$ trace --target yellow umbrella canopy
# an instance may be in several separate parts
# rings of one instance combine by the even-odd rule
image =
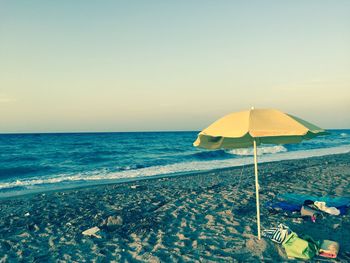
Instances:
[[[216,149],[223,148],[227,149],[252,147],[254,139],[259,146],[261,143],[268,144],[279,144],[298,143],[305,139],[310,139],[318,135],[324,135],[326,131],[306,121],[299,118],[274,109],[251,109],[251,110],[233,113],[227,115],[221,118],[199,133],[197,140],[194,142],[194,146],[209,149]]]
[[[259,198],[258,172],[257,165],[257,151],[256,146],[262,144],[281,144],[298,143],[302,141],[314,138],[315,136],[328,134],[325,130],[304,120],[289,114],[273,109],[256,109],[252,108],[251,110],[238,112],[229,114],[221,118],[199,133],[197,138],[193,145],[197,147],[209,149],[228,149],[254,147],[255,180],[256,190],[257,215],[258,237],[260,240],[260,221]]]

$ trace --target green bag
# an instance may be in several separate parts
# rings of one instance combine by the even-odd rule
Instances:
[[[283,248],[284,247],[287,254],[288,258],[294,258],[303,259],[307,260],[312,258],[316,255],[318,255],[319,246],[317,242],[316,242],[310,237],[305,236],[305,239],[300,238],[295,232],[290,233],[282,244]]]

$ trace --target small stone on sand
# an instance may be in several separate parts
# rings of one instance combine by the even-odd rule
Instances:
[[[123,219],[119,216],[110,216],[107,218],[106,225],[109,228],[115,228],[115,227],[123,225]]]

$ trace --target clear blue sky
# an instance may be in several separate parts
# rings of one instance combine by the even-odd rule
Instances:
[[[254,106],[258,108],[275,108],[291,113],[325,128],[350,128],[350,1],[228,1],[181,0],[177,1],[67,1],[30,1],[0,1],[0,132],[123,131],[162,130],[200,130],[222,115]]]

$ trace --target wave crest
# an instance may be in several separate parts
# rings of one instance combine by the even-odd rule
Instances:
[[[268,146],[258,147],[257,150],[258,155],[269,154],[279,153],[283,152],[287,152],[287,150],[284,146],[280,145],[275,145],[277,146]],[[254,153],[252,148],[241,148],[243,149],[238,149],[228,150],[229,153],[232,154],[236,155],[245,156],[253,155]]]
[[[43,178],[22,178],[14,181],[0,182],[0,197],[11,196],[11,191],[17,189],[32,189],[38,191],[45,188],[49,185],[55,185],[64,184],[68,187],[72,187],[76,183],[82,184],[90,182],[94,182],[108,180],[115,180],[136,178],[180,173],[185,172],[201,171],[245,165],[253,163],[253,158],[241,157],[233,158],[217,160],[196,161],[154,166],[137,169],[128,169],[117,172],[111,172],[105,169],[87,173],[67,174],[62,174],[55,176]],[[259,147],[260,153],[273,153],[278,152],[281,154],[267,154],[259,158],[259,163],[298,159],[335,154],[350,153],[350,145],[342,145],[344,146],[298,151],[288,151],[282,146]],[[231,150],[232,154],[251,155],[253,150],[245,149],[238,149],[236,150]],[[248,151],[243,153],[242,150]]]

